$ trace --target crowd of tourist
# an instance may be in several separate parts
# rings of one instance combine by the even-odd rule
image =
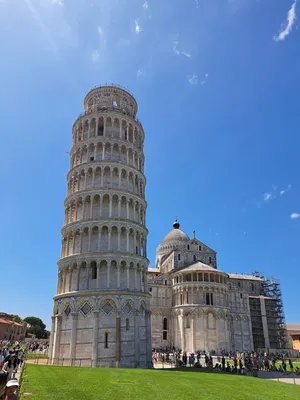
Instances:
[[[19,343],[11,343],[8,341],[1,341],[0,344],[0,400],[18,400],[19,398],[17,393],[19,386],[16,376],[18,369],[22,366],[24,359],[25,348]]]
[[[247,353],[231,353],[223,352],[219,355],[214,355],[204,351],[198,351],[189,354],[173,347],[172,349],[154,349],[152,354],[153,362],[156,363],[167,363],[172,364],[177,367],[187,367],[206,368],[229,373],[241,374],[254,373],[258,371],[273,371],[280,372],[285,375],[289,370],[292,374],[294,372],[298,375],[300,375],[300,368],[296,367],[295,371],[292,359],[288,358],[281,354],[272,354],[251,352]]]

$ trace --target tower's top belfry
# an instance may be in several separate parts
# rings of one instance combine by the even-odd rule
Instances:
[[[98,86],[93,89],[86,94],[84,101],[84,107],[85,111],[100,111],[103,109],[113,107],[122,111],[126,114],[131,116],[131,117],[135,118],[138,110],[138,106],[136,101],[132,94],[127,90],[120,87],[116,85],[110,85],[106,86]]]

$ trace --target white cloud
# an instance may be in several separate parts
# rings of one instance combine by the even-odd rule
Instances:
[[[149,5],[147,1],[145,1],[143,5],[143,7],[145,10],[148,9]]]
[[[64,4],[64,0],[52,0],[52,4],[56,4],[60,6],[63,6]]]
[[[281,41],[285,39],[290,33],[292,30],[292,28],[296,19],[296,1],[298,0],[295,0],[292,5],[287,14],[287,21],[286,26],[278,35],[273,37],[273,40],[277,41]]]
[[[197,0],[195,0],[196,9],[197,8],[201,7],[199,5],[199,1]]]
[[[94,62],[98,62],[100,58],[100,54],[99,50],[94,50],[92,53],[91,58],[93,63]]]
[[[99,25],[97,29],[98,33],[102,38],[104,34],[103,28]]]
[[[268,201],[271,200],[273,196],[272,197],[272,193],[265,193],[263,197],[264,201]]]
[[[138,69],[137,74],[137,76],[138,78],[142,76],[143,74],[142,70],[140,69]]]
[[[175,41],[174,43],[173,41],[173,52],[174,50],[175,54],[180,55],[180,52],[177,48],[177,47],[179,43],[180,42]]]
[[[204,80],[201,81],[200,84],[203,85],[207,83],[208,75],[208,73],[206,73],[204,77]]]
[[[140,25],[138,20],[135,20],[135,31],[138,35],[141,31],[142,33],[142,29],[141,25]]]
[[[290,216],[290,217],[292,220],[300,218],[300,214],[298,213],[292,213]]]
[[[292,186],[292,185],[289,184],[287,188],[280,191],[280,195],[284,195],[286,193],[291,190]]]
[[[174,41],[173,44],[173,50],[176,55],[183,55],[187,57],[188,58],[192,58],[191,54],[187,52],[183,51],[180,51],[178,48],[179,43],[178,41]]]
[[[188,80],[191,85],[195,85],[198,84],[198,77],[195,73],[191,75],[188,75]]]
[[[192,58],[191,54],[188,53],[183,51],[182,53],[181,51],[181,54],[189,58]]]

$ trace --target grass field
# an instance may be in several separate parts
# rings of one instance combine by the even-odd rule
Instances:
[[[182,400],[186,399],[225,400],[280,400],[289,399],[293,400],[300,399],[300,387],[293,385],[263,380],[256,378],[224,374],[195,372],[193,369],[188,372],[175,370],[110,369],[99,369],[68,367],[42,366],[27,363],[24,370],[21,391],[22,395],[21,399],[56,400],[80,400],[84,399],[93,400],[121,400],[125,399],[136,400]],[[31,393],[30,397],[24,396],[24,393]]]

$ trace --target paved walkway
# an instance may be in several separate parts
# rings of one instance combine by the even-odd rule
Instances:
[[[268,372],[264,371],[259,371],[258,376],[260,377],[259,378],[276,381],[280,382],[285,383],[300,385],[300,376],[295,374],[282,375],[284,374],[279,372],[273,371]]]

